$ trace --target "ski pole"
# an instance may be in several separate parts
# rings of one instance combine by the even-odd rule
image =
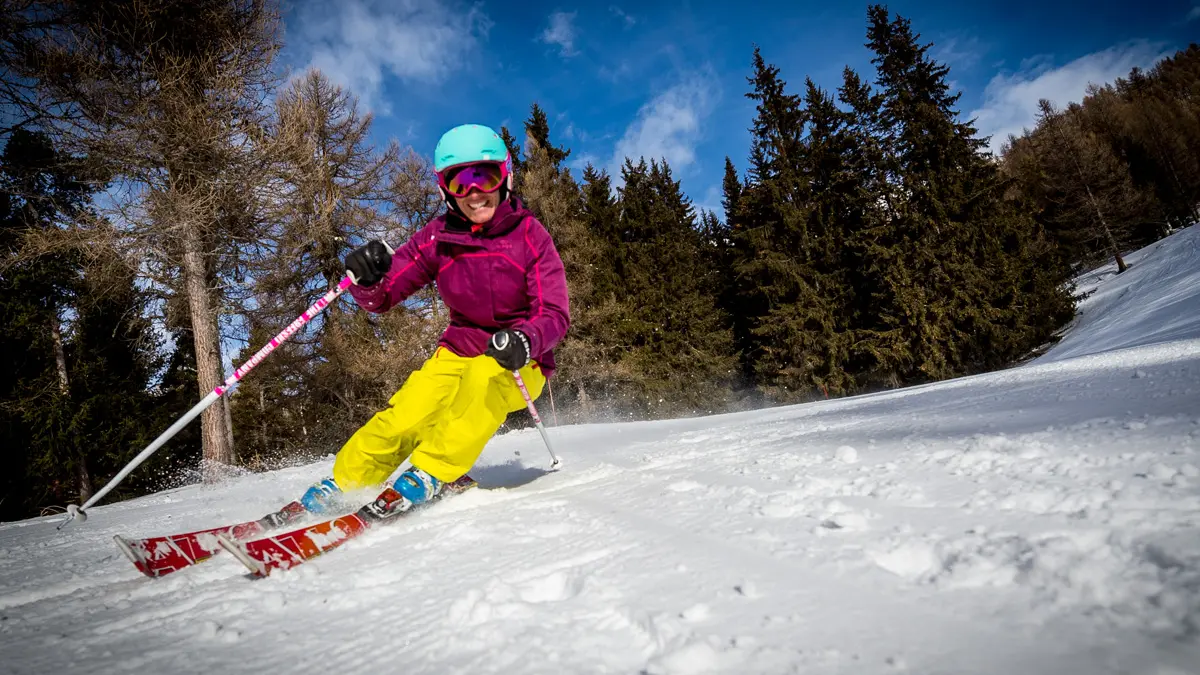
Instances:
[[[278,347],[329,305],[353,283],[348,275],[296,319],[234,372],[222,385],[218,386],[165,431],[131,461],[99,491],[94,494],[81,507],[73,504],[67,506],[68,519],[59,525],[58,529],[75,520],[85,522],[87,518],[86,510],[95,504],[179,431],[232,388],[237,382],[259,364]]]
[[[558,468],[562,462],[555,453],[550,440],[536,409],[526,386],[518,370],[512,370],[512,374],[523,396],[529,411],[552,459],[551,468]]]
[[[514,369],[510,371],[525,401],[527,408],[530,413],[552,459],[551,468],[558,468],[562,461],[555,454],[550,440],[527,388],[518,370]],[[503,331],[493,335],[490,341],[490,347],[502,352],[508,346],[509,335]],[[528,351],[528,344],[525,349]]]

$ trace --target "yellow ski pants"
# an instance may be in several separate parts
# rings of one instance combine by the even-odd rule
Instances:
[[[377,413],[346,442],[335,458],[333,476],[338,486],[347,491],[382,484],[407,457],[413,466],[427,472],[443,482],[452,482],[468,472],[509,413],[525,408],[525,401],[511,373],[489,356],[461,357],[442,346],[412,375],[391,399],[387,408]],[[532,398],[539,396],[547,380],[536,363],[532,362],[519,371]]]

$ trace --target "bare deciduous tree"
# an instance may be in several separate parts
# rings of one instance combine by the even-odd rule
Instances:
[[[273,162],[264,202],[269,234],[262,239],[251,272],[257,284],[246,313],[253,324],[278,329],[344,276],[344,255],[369,239],[383,239],[397,246],[440,209],[428,164],[410,151],[405,155],[395,142],[381,149],[369,142],[372,115],[359,113],[357,99],[314,69],[289,82],[276,98],[276,114],[268,130],[266,145]],[[288,439],[294,451],[305,445],[327,446],[339,442],[386,401],[436,344],[437,304],[430,291],[423,291],[407,305],[380,317],[361,313],[348,300],[333,306],[283,350],[305,394],[292,398],[275,391],[265,395],[252,384],[236,397],[238,423],[254,430],[254,439]],[[319,420],[321,424],[303,424],[304,434],[294,434],[297,420]],[[279,409],[265,409],[269,397]]]
[[[270,67],[278,45],[278,14],[267,0],[173,0],[151,3],[130,0],[119,2],[20,2],[25,36],[6,65],[15,76],[34,85],[43,125],[54,130],[60,146],[99,164],[103,175],[116,177],[119,188],[112,190],[107,214],[120,224],[123,245],[143,260],[141,270],[163,294],[186,296],[201,394],[219,385],[223,379],[219,317],[234,251],[244,242],[255,239],[247,192],[261,173],[261,155],[256,145],[266,113],[266,95],[275,81]],[[234,452],[222,405],[211,406],[201,418],[205,460],[220,465],[234,462]]]
[[[1039,119],[1049,151],[1046,161],[1057,161],[1066,165],[1050,171],[1048,175],[1060,177],[1060,184],[1056,187],[1066,214],[1085,212],[1094,219],[1094,238],[1102,239],[1115,259],[1119,273],[1128,269],[1121,253],[1121,236],[1138,218],[1143,218],[1150,207],[1148,196],[1133,185],[1127,169],[1107,145],[1079,123],[1077,107],[1059,113],[1047,99],[1039,102]],[[1065,177],[1071,182],[1062,182]]]

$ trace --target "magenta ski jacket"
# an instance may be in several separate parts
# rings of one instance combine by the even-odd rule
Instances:
[[[350,286],[350,292],[361,307],[379,314],[400,303],[433,281],[450,314],[450,322],[439,343],[459,356],[472,357],[484,354],[491,335],[504,327],[519,330],[530,339],[530,354],[548,378],[555,369],[553,348],[563,339],[570,325],[567,283],[563,264],[548,231],[515,196],[500,203],[492,220],[483,226],[474,225],[455,215],[445,214],[432,220],[396,251],[391,268],[381,281],[369,287]]]

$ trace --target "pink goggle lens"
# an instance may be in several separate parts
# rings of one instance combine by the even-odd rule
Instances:
[[[507,174],[504,164],[488,162],[473,164],[451,168],[439,176],[439,180],[448,193],[456,197],[464,197],[473,189],[477,189],[481,192],[488,193],[496,191],[504,184]]]

